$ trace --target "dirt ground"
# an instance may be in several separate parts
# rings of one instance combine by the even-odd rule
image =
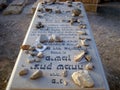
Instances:
[[[100,54],[105,71],[109,85],[111,90],[120,90],[120,67],[119,69],[120,61],[120,17],[118,16],[102,14],[88,13],[88,18],[90,22],[93,32],[94,36],[97,46],[98,50]],[[32,17],[32,15],[26,15],[23,11],[23,13],[19,15],[15,15],[3,16],[0,12],[0,90],[5,90],[6,84],[9,78],[13,68],[15,62],[18,54],[19,52],[20,46],[22,43],[28,28]]]

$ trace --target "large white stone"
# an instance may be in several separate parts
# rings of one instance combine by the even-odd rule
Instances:
[[[72,74],[72,78],[75,84],[79,85],[80,87],[89,88],[94,87],[94,81],[93,80],[89,74],[87,70],[78,70],[80,71],[75,72]]]

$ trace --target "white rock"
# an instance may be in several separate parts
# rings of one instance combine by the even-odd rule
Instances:
[[[63,78],[64,77],[67,77],[68,73],[67,70],[64,70],[62,73]]]
[[[43,58],[43,56],[44,56],[42,52],[39,52],[37,55],[38,58]]]
[[[81,60],[84,56],[85,55],[85,51],[83,50],[81,50],[79,54],[74,57],[74,61],[77,62]]]
[[[81,46],[81,44],[79,43],[75,46],[78,48],[82,47]]]
[[[74,82],[74,83],[80,86],[82,86],[82,81],[80,79],[80,73],[79,72],[75,72],[72,74],[72,78]]]
[[[87,33],[83,30],[79,31],[76,31],[81,35],[85,35]]]
[[[28,74],[28,70],[29,69],[25,68],[18,73],[20,74],[18,75],[23,76]]]
[[[62,42],[62,39],[57,35],[52,34],[49,38],[49,42],[55,42],[53,41],[58,42]]]
[[[91,40],[91,37],[87,35],[81,35],[79,38],[83,40],[84,39]]]
[[[85,39],[83,40],[81,40],[81,45],[84,46],[88,46],[89,45],[87,40]]]
[[[51,35],[49,38],[49,42],[54,42],[55,40],[55,35]]]
[[[87,70],[80,70],[76,72],[75,71],[72,75],[72,78],[75,84],[79,85],[80,87],[89,88],[95,87],[94,86],[94,82],[90,75],[89,74]]]
[[[91,61],[92,57],[91,55],[85,55],[85,59],[88,61]]]
[[[88,63],[87,65],[86,63],[85,69],[88,70],[92,70],[94,67],[93,63]]]
[[[43,45],[40,43],[38,43],[37,46],[37,48],[41,49],[42,47],[43,49]]]
[[[42,77],[43,75],[42,71],[38,70],[32,74],[30,78],[31,80],[35,80]]]
[[[68,82],[64,80],[63,83],[66,87],[68,84]]]
[[[9,5],[16,6],[21,6],[25,4],[27,4],[28,0],[15,0]]]

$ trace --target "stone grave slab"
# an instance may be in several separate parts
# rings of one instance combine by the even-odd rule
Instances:
[[[69,2],[58,2],[54,4],[50,3],[41,4],[39,3],[37,7],[36,11],[33,17],[27,33],[23,43],[14,68],[11,77],[7,86],[6,90],[109,90],[108,84],[106,79],[102,65],[93,36],[90,25],[88,20],[82,3],[78,2],[73,2],[67,1]]]

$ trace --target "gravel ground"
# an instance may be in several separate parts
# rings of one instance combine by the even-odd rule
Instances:
[[[120,67],[119,69],[120,61],[120,21],[120,17],[112,15],[98,14],[92,13],[88,13],[88,18],[90,22],[93,32],[96,43],[101,57],[106,74],[109,84],[111,90],[120,90]],[[5,90],[6,84],[12,70],[18,54],[19,52],[20,46],[22,43],[28,28],[31,20],[32,16],[29,16],[24,13],[20,14],[21,15],[16,15],[2,16],[0,12],[0,90]]]
[[[97,46],[99,52],[101,57],[102,61],[106,74],[109,84],[111,90],[120,90],[120,67],[119,69],[120,61],[120,18],[119,16],[117,17],[113,15],[107,15],[93,14],[89,13],[88,16],[93,32],[94,36]]]

